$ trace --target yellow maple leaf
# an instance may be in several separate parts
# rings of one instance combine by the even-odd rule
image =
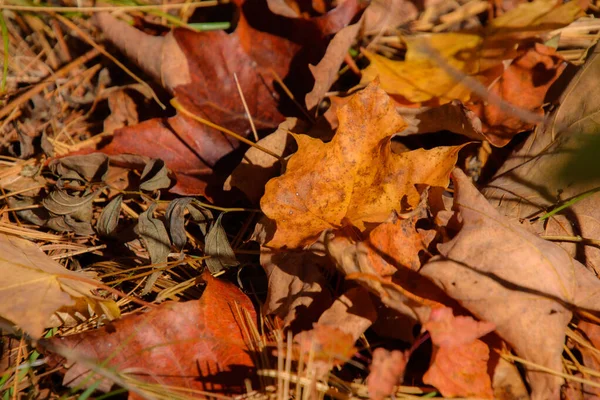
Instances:
[[[368,58],[371,64],[362,72],[361,84],[370,82],[379,76],[381,86],[387,93],[399,95],[414,103],[424,102],[438,98],[441,105],[455,99],[465,102],[470,98],[470,90],[451,76],[433,60],[429,54],[424,53],[419,41],[426,40],[429,47],[438,53],[450,66],[468,75],[477,72],[478,68],[477,62],[478,54],[477,50],[483,40],[480,36],[471,34],[453,33],[433,34],[435,35],[406,38],[407,51],[405,61],[395,61],[363,49],[363,54]]]
[[[374,82],[365,89],[354,95],[348,103],[338,111],[339,128],[332,141],[328,143],[302,135],[294,135],[299,149],[289,160],[285,174],[268,182],[261,203],[262,211],[276,223],[276,231],[268,246],[294,248],[309,244],[315,240],[322,231],[352,225],[363,231],[368,223],[382,223],[393,210],[401,213],[411,209],[419,203],[420,196],[414,184],[446,187],[461,146],[440,147],[430,150],[420,149],[399,154],[391,153],[390,138],[404,129],[406,124],[396,111],[393,103],[387,94]]]

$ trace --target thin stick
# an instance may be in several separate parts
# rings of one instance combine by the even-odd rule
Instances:
[[[309,120],[312,124],[315,122],[314,118],[309,114],[305,107],[298,102],[293,94],[277,73],[273,68],[269,68],[269,72],[271,72],[272,76],[281,87],[288,96],[300,110]]]
[[[99,245],[97,246],[91,247],[67,253],[54,256],[50,257],[55,260],[56,260],[70,257],[91,252],[98,250],[103,249],[107,247],[106,245]]]
[[[212,122],[200,117],[185,109],[183,105],[175,98],[170,101],[172,106],[183,114],[203,124],[213,128],[230,136],[248,145],[256,148],[270,155],[275,158],[279,161],[283,163],[284,159],[271,151],[249,140],[234,132],[213,123]]]
[[[109,53],[102,47],[97,44],[90,35],[85,32],[70,20],[58,14],[53,14],[53,16],[66,26],[73,30],[85,41],[91,46],[112,61],[131,77],[136,81],[148,89],[156,103],[164,110],[166,107],[160,100],[150,85],[140,78],[112,55]]]
[[[153,10],[157,9],[161,10],[180,9],[189,7],[193,8],[214,6],[229,2],[226,0],[221,1],[211,0],[189,3],[153,5],[123,6],[109,6],[87,7],[68,7],[36,6],[3,5],[0,7],[3,9],[19,11],[42,12],[104,12],[117,11],[121,12],[138,11]]]
[[[53,79],[51,80],[43,81],[39,83],[34,87],[24,93],[8,104],[0,110],[0,120],[11,113],[14,109],[19,107],[28,101],[33,97],[43,91],[48,84],[57,79],[64,76],[74,69],[98,56],[101,53],[96,49],[92,49],[86,53],[65,66],[53,74]]]
[[[244,107],[245,111],[250,123],[252,131],[254,135],[255,141],[258,142],[259,138],[251,115],[244,96],[236,73],[234,73],[234,77],[237,87],[239,93]]]

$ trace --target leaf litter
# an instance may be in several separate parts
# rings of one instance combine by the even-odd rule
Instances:
[[[82,12],[64,17],[51,13],[56,10],[10,2],[3,11],[6,71],[1,102],[0,225],[5,299],[0,310],[3,344],[0,390],[4,397],[53,395],[84,396],[122,386],[132,398],[193,398],[217,394],[242,398],[412,398],[416,396],[555,399],[587,398],[597,390],[597,298],[594,173],[582,173],[576,157],[595,132],[594,72],[596,68],[596,9],[583,2],[536,1],[489,4],[478,0],[419,4],[407,1],[325,2],[239,0],[229,6],[237,12],[230,32],[199,29],[195,19],[232,18],[202,3],[165,3],[162,10],[133,6],[111,15],[118,7],[60,9]],[[64,373],[62,389],[47,389],[47,372],[56,365]],[[120,53],[109,63],[99,57],[107,53],[87,46],[112,43]],[[167,103],[172,95],[174,108],[164,112],[152,99]],[[573,65],[583,65],[572,79]]]

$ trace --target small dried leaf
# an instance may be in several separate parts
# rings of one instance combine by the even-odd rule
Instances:
[[[153,217],[153,212],[157,205],[156,203],[153,203],[146,211],[140,214],[135,230],[149,254],[152,264],[156,264],[165,262],[170,251],[170,240],[164,223],[160,220]]]
[[[188,210],[192,220],[198,224],[203,234],[206,235],[206,228],[209,221],[212,220],[212,213],[208,210],[198,206],[192,203],[193,198],[189,197],[175,199],[171,202],[168,207],[165,214],[169,231],[173,244],[179,249],[183,248],[187,241],[185,229],[185,221],[184,214],[186,209]]]
[[[78,235],[83,236],[89,236],[95,234],[90,222],[84,221],[77,221],[67,214],[63,216],[56,216],[51,218],[46,222],[46,226],[56,231],[61,232],[74,232]]]
[[[206,236],[205,251],[206,256],[207,255],[211,257],[206,260],[206,264],[210,272],[214,274],[226,268],[227,267],[239,265],[232,248],[228,241],[226,233],[221,224],[221,219],[223,215],[222,213],[217,219],[212,227]]]
[[[33,209],[25,209],[16,211],[17,216],[26,221],[35,225],[42,226],[46,224],[48,217],[48,213],[45,209],[41,208],[37,208]],[[18,208],[31,206],[36,204],[37,202],[32,198],[27,197],[22,199],[19,199],[13,196],[6,199],[8,204],[10,208]]]
[[[92,211],[92,201],[100,194],[100,190],[86,195],[80,196],[71,195],[62,190],[55,190],[47,197],[42,202],[43,206],[49,211],[57,215],[73,215],[73,217],[81,221],[88,221],[91,219]]]
[[[71,156],[52,161],[50,165],[51,170],[58,175],[64,180],[84,180],[88,182],[100,182],[104,180],[108,171],[109,161],[108,156],[102,153],[94,153],[92,154]]]
[[[96,229],[99,234],[103,236],[108,236],[117,228],[123,196],[124,195],[119,195],[109,202],[109,203],[102,211],[96,225]]]
[[[164,161],[160,159],[152,159],[145,167],[141,176],[140,190],[151,191],[167,188],[171,185],[171,181],[168,175],[169,172],[165,165]]]

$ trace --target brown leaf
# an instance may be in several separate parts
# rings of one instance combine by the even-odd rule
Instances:
[[[600,86],[600,47],[596,46],[593,52],[566,89],[560,101],[560,105],[548,120],[548,124],[540,128],[530,136],[520,148],[514,151],[483,192],[498,209],[503,214],[516,221],[522,221],[524,226],[549,236],[580,236],[584,238],[600,238],[600,209],[597,203],[597,194],[578,201],[562,212],[545,221],[529,219],[543,215],[545,211],[553,208],[562,201],[574,198],[598,187],[598,179],[578,181],[570,166],[573,161],[570,154],[586,145],[588,138],[596,136],[598,131],[597,115],[600,105],[598,97],[588,95],[590,88]],[[600,272],[600,249],[594,245],[588,245],[584,242],[576,246],[568,243],[561,244],[574,256],[577,254],[579,260],[597,273]]]
[[[301,252],[285,251],[272,251],[262,248],[260,257],[260,261],[268,280],[268,294],[262,311],[266,314],[274,314],[280,317],[286,326],[293,324],[300,329],[309,329],[317,319],[333,302],[333,296],[323,272],[333,268],[329,259],[325,256],[316,254],[310,250]]]
[[[338,72],[343,62],[344,58],[348,55],[348,51],[363,24],[364,16],[358,22],[344,28],[337,33],[329,44],[324,56],[317,65],[309,65],[310,70],[315,79],[313,89],[305,97],[305,102],[307,109],[311,110],[313,107],[317,106],[331,86],[338,79]],[[369,11],[366,9],[365,14]]]
[[[125,90],[117,90],[111,92],[108,96],[108,103],[111,113],[104,121],[104,133],[111,133],[120,128],[137,124],[139,122],[136,104],[126,92]]]
[[[593,348],[576,343],[576,347],[581,353],[584,365],[591,370],[597,371],[600,367],[600,356],[597,349],[600,347],[600,326],[596,324],[592,324],[582,320],[578,325],[578,330],[584,333],[589,342]],[[600,388],[584,384],[580,393],[583,399],[588,400],[595,400],[600,398]],[[599,377],[589,376],[584,377],[596,383],[600,383]]]
[[[105,367],[125,372],[131,377],[144,382],[160,384],[167,391],[169,386],[194,390],[209,390],[213,393],[240,393],[244,391],[244,380],[249,376],[253,363],[246,346],[240,320],[235,310],[239,308],[254,320],[255,313],[251,302],[238,288],[229,283],[215,279],[207,272],[201,276],[208,284],[200,299],[183,303],[167,302],[146,313],[127,316],[103,328],[65,337],[51,338],[48,343],[59,347],[63,346],[73,350],[82,357],[90,358],[98,365],[105,361]],[[73,388],[84,382],[88,386],[94,383],[95,379],[86,380],[90,370],[78,362],[67,369],[63,382]],[[113,383],[98,377],[102,382],[98,389],[109,391]],[[63,363],[59,356],[53,355],[51,364]]]
[[[255,147],[251,147],[245,154],[243,159],[227,179],[224,184],[224,191],[230,191],[234,188],[240,189],[243,193],[252,204],[257,204],[264,193],[265,186],[268,181],[279,174],[281,170],[280,162],[274,157]],[[287,155],[295,149],[295,144],[289,132],[302,133],[306,132],[305,126],[296,118],[288,118],[279,125],[276,131],[257,142],[258,145],[282,157]]]
[[[402,382],[406,366],[408,362],[409,354],[398,350],[388,351],[382,348],[376,348],[373,353],[373,358],[370,367],[370,371],[366,381],[370,399],[375,400],[383,400],[394,393],[396,386],[401,384]]]
[[[114,232],[117,227],[122,205],[123,195],[118,195],[109,202],[104,208],[101,213],[96,225],[96,230],[100,236],[110,236]]]
[[[294,135],[298,145],[298,151],[289,160],[285,174],[268,182],[261,204],[262,211],[278,225],[269,246],[294,248],[313,243],[322,231],[352,225],[363,231],[367,224],[383,222],[393,210],[400,212],[412,209],[419,203],[420,196],[414,185],[419,184],[445,187],[448,182],[448,174],[455,162],[460,147],[441,147],[430,150],[420,149],[398,155],[391,153],[390,138],[407,126],[396,112],[393,102],[376,84],[372,84],[364,90],[353,96],[349,103],[339,111],[340,126],[333,140],[327,144],[303,135]]]
[[[530,361],[558,371],[562,368],[561,357],[565,335],[565,328],[571,318],[570,307],[579,307],[590,310],[597,310],[600,282],[582,265],[573,259],[559,246],[541,239],[522,228],[512,224],[500,215],[484,198],[461,171],[457,169],[453,173],[455,188],[455,214],[463,224],[459,232],[451,241],[438,246],[442,257],[436,257],[421,269],[420,273],[430,279],[479,319],[495,323],[498,334],[512,346],[518,355]],[[525,367],[530,385],[533,391],[532,399],[557,398],[562,381],[560,377],[534,371]]]
[[[92,309],[101,310],[99,303],[103,302],[115,304],[110,300],[96,299],[90,292],[96,289],[95,281],[81,273],[68,270],[45,254],[35,243],[13,236],[0,234],[0,273],[2,277],[0,281],[0,297],[11,300],[0,302],[0,316],[16,325],[31,337],[37,339],[41,337],[45,328],[50,326],[50,320],[53,313],[62,308],[68,312],[70,307],[74,306],[77,298],[86,297]],[[118,307],[108,306],[118,312]],[[119,315],[107,315],[112,319]]]
[[[211,273],[214,274],[230,267],[239,265],[239,263],[236,259],[235,254],[230,244],[226,233],[221,224],[221,219],[224,214],[222,213],[217,218],[210,230],[207,234],[205,240],[205,254],[210,257],[204,261]]]
[[[503,72],[488,89],[490,94],[498,96],[515,107],[543,116],[542,105],[546,102],[545,97],[549,88],[560,75],[566,66],[565,62],[552,48],[536,43],[534,47],[515,59]],[[520,116],[503,109],[492,102],[477,100],[467,104],[468,108],[478,115],[482,123],[482,133],[490,143],[496,146],[504,146],[518,133],[531,129],[536,125],[523,121]]]
[[[241,6],[241,15],[234,33],[230,34],[221,31],[195,32],[184,29],[176,29],[163,38],[148,36],[106,14],[97,15],[97,22],[110,40],[141,65],[148,73],[161,81],[166,88],[172,91],[185,109],[220,126],[245,136],[252,132],[234,80],[234,73],[238,77],[244,97],[249,100],[249,112],[257,129],[273,128],[284,119],[280,111],[281,101],[291,103],[277,86],[274,74],[282,78],[295,95],[302,98],[311,80],[306,64],[319,59],[326,41],[325,37],[346,25],[361,8],[357,0],[348,0],[325,16],[307,20],[286,18],[272,14],[263,1],[249,0]],[[214,129],[179,114],[167,120],[151,120],[136,126],[118,130],[112,142],[101,150],[109,154],[133,153],[164,159],[168,168],[175,173],[177,183],[171,192],[187,195],[205,194],[206,185],[211,181],[214,168],[218,161],[238,147],[237,141]],[[220,62],[215,62],[215,54],[221,54]]]

